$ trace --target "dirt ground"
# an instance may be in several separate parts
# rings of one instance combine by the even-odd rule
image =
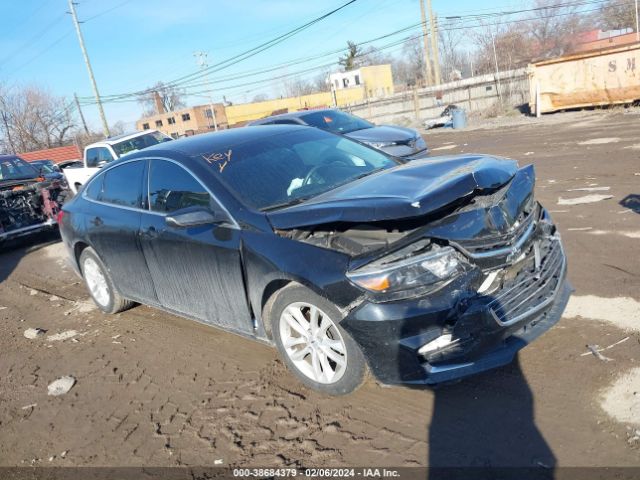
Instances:
[[[563,236],[569,260],[570,279],[576,290],[571,308],[575,318],[566,318],[524,351],[513,365],[437,389],[388,388],[370,381],[350,397],[327,398],[301,386],[269,347],[142,306],[115,316],[106,316],[93,309],[82,283],[65,264],[63,250],[55,234],[41,236],[3,250],[0,256],[0,465],[86,466],[181,465],[274,466],[285,465],[376,466],[640,466],[639,426],[618,420],[628,418],[640,422],[637,400],[625,416],[613,416],[602,407],[627,409],[628,393],[607,394],[615,380],[640,368],[640,311],[636,307],[640,297],[640,204],[632,202],[640,192],[640,114],[617,111],[558,114],[532,122],[504,122],[486,129],[428,132],[426,138],[434,154],[480,152],[508,156],[537,167],[537,196],[551,211]],[[73,375],[78,381],[68,394],[57,397],[47,395],[47,385],[62,375]],[[559,198],[572,199],[589,195],[613,195],[610,199],[580,205],[558,205]],[[610,362],[589,354],[586,345],[608,346],[630,337],[602,353]],[[37,327],[48,331],[34,340],[23,337],[24,330]],[[51,335],[75,329],[75,337],[56,341]],[[614,299],[621,304],[618,314],[607,315]],[[596,187],[611,187],[600,191],[568,191]],[[622,317],[628,323],[615,325]],[[639,396],[640,385],[632,385]]]

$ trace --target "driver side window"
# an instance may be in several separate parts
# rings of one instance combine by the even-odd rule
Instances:
[[[211,197],[204,187],[187,171],[174,163],[162,160],[151,160],[149,163],[150,167],[149,180],[149,201],[150,209],[155,212],[168,213],[190,207],[205,207],[211,210]]]

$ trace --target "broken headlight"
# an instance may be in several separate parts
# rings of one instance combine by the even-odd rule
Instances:
[[[422,253],[399,258],[397,253],[374,262],[352,271],[347,272],[347,277],[358,286],[370,291],[384,293],[399,292],[437,284],[450,279],[459,274],[463,269],[456,252],[452,247],[432,247]]]

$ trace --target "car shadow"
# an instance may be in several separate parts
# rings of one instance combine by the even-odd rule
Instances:
[[[433,412],[428,434],[430,478],[471,478],[488,474],[492,478],[528,478],[553,479],[556,459],[550,447],[536,425],[534,417],[534,397],[516,357],[514,362],[504,367],[465,379],[456,384],[444,385],[435,389]]]
[[[631,210],[636,213],[640,214],[640,194],[629,194],[618,203],[623,207]]]
[[[32,252],[56,243],[60,241],[60,236],[57,230],[42,232],[16,239],[10,240],[0,244],[0,285],[2,285],[19,264],[23,257]]]

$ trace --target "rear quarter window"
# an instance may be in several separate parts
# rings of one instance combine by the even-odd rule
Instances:
[[[142,187],[145,165],[144,161],[136,161],[123,164],[110,169],[103,174],[102,190],[98,198],[102,202],[129,207],[138,208],[142,208],[142,200],[143,192]]]

